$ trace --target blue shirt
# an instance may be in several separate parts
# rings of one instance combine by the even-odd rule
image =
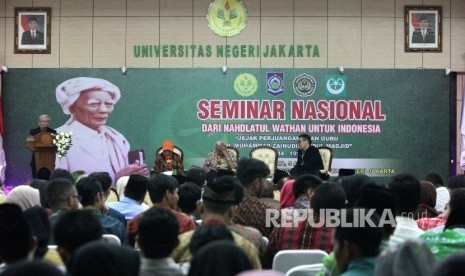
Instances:
[[[123,197],[119,202],[112,202],[107,204],[108,207],[113,209],[121,213],[125,218],[128,221],[144,211],[146,210],[141,206],[139,202],[127,197]]]
[[[95,209],[91,212],[100,220],[103,230],[104,234],[112,234],[117,236],[120,240],[122,244],[129,244],[129,242],[127,238],[125,226],[124,227],[123,223],[116,219],[109,216],[104,215],[100,210]]]

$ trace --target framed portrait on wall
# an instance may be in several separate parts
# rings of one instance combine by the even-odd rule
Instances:
[[[22,7],[15,7],[15,28],[14,35],[15,47],[14,52],[17,54],[25,53],[26,54],[51,54],[51,8],[45,7],[36,8]]]
[[[442,6],[405,6],[405,52],[442,52]]]

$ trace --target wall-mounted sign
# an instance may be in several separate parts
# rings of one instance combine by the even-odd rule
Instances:
[[[247,20],[247,11],[241,0],[215,0],[210,4],[206,18],[208,22],[209,28],[216,34],[223,37],[230,37],[234,36],[238,34],[245,28]]]

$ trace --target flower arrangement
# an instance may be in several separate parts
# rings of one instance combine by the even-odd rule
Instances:
[[[56,147],[56,152],[58,157],[65,157],[72,144],[72,140],[71,138],[73,134],[71,131],[67,131],[69,132],[60,132],[56,134],[53,140],[53,143]]]

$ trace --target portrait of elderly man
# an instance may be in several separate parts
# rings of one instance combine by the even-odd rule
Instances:
[[[108,119],[121,95],[119,88],[107,80],[87,77],[79,77],[64,81],[56,89],[56,98],[64,113],[72,116],[65,124],[57,129],[58,132],[73,131],[72,144],[66,155],[62,157],[56,156],[55,167],[73,172],[81,170],[88,174],[95,172],[108,172],[114,181],[123,176],[134,174],[147,175],[147,165],[138,163],[128,164],[128,153],[130,149],[130,144],[120,132],[106,125]]]

